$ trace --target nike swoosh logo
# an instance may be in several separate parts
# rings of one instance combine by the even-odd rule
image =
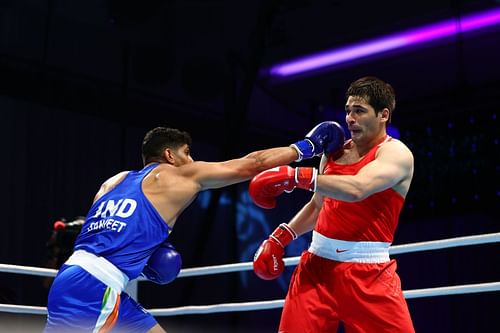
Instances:
[[[342,253],[348,251],[346,250],[339,250],[337,247],[336,252],[337,253]]]

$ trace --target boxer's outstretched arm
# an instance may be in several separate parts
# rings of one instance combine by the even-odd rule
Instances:
[[[279,147],[253,152],[241,158],[220,162],[195,162],[178,168],[185,178],[187,177],[199,184],[201,190],[223,187],[248,180],[261,171],[284,164],[288,164],[294,161],[298,158],[297,150],[291,147]]]
[[[197,162],[186,165],[179,168],[181,175],[198,184],[199,186],[198,190],[222,187],[247,180],[259,173],[265,170],[281,165],[285,165],[295,161],[331,153],[341,148],[345,138],[343,129],[338,123],[330,121],[321,123],[314,127],[305,137],[305,139],[298,141],[288,147],[282,147],[263,150],[253,152],[240,159],[235,159],[217,163],[203,162]]]
[[[297,161],[322,155],[324,153],[329,154],[340,149],[343,145],[345,138],[344,130],[338,123],[331,121],[327,121],[319,124],[306,134],[304,139],[296,142],[289,147],[273,148],[254,152],[249,154],[243,158],[219,163],[208,163],[201,167],[195,167],[193,177],[201,186],[200,190],[212,188],[218,188],[247,180],[259,173],[267,169]]]

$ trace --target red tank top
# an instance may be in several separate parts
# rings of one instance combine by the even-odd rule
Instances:
[[[323,205],[319,215],[315,230],[324,236],[336,239],[350,241],[371,241],[392,242],[402,207],[404,203],[404,198],[396,191],[391,188],[374,194],[359,202],[348,202],[336,200],[328,197],[324,197]],[[358,173],[360,169],[375,159],[376,153],[382,144],[392,139],[390,136],[386,136],[383,142],[374,146],[368,153],[357,162],[352,164],[338,164],[331,157],[327,162],[323,171],[324,175],[354,175]]]

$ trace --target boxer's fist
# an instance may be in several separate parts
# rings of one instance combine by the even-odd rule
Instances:
[[[149,280],[158,284],[165,284],[169,283],[175,279],[179,273],[182,266],[182,261],[181,256],[170,243],[164,242],[159,248],[154,251],[143,270],[141,274]]]
[[[261,208],[270,209],[276,206],[276,197],[280,195],[284,192],[291,192],[296,187],[312,191],[316,191],[317,169],[313,168],[294,168],[287,166],[280,166],[262,172],[257,175],[250,181],[249,188],[249,194],[255,204]]]
[[[275,197],[279,196],[285,191],[291,192],[295,188],[294,179],[294,169],[288,166],[280,166],[262,172],[253,177],[249,185],[249,192],[250,196],[256,205],[262,208],[270,209],[275,207],[276,203]]]
[[[283,271],[285,266],[283,261],[284,251],[284,247],[297,237],[294,231],[286,224],[280,224],[269,237],[268,239],[263,242],[257,251],[254,256],[253,267],[254,271],[259,278],[266,280],[271,280],[277,278]]]
[[[329,154],[338,150],[343,146],[345,139],[345,134],[343,129],[337,122],[331,121],[325,121],[316,126],[306,135],[304,140],[299,141],[291,145],[291,146],[297,150],[299,157],[296,161],[299,161],[323,154]]]

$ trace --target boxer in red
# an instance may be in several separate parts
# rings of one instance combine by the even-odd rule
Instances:
[[[320,164],[320,169],[283,166],[265,171],[254,177],[249,186],[250,195],[257,205],[264,208],[272,208],[275,204],[275,197],[296,187],[315,192],[310,201],[286,224],[281,224],[259,248],[254,259],[254,272],[263,279],[273,279],[279,276],[284,268],[283,258],[285,246],[300,235],[313,230],[312,242],[308,250],[303,253],[291,279],[280,322],[279,332],[288,333],[336,332],[341,321],[347,333],[414,332],[412,321],[402,292],[400,280],[396,272],[396,261],[389,258],[388,248],[393,240],[400,213],[412,179],[414,167],[413,155],[404,143],[387,135],[387,127],[395,106],[395,96],[393,88],[388,84],[375,77],[364,77],[352,83],[346,93],[346,121],[351,137],[338,152],[323,155]]]

